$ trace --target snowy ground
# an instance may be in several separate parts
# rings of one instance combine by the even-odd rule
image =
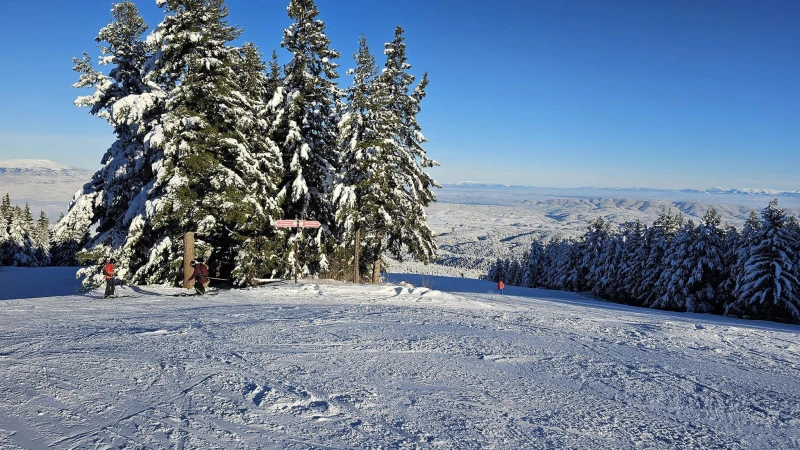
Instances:
[[[501,298],[489,283],[467,279],[406,275],[396,277],[428,288],[391,285],[357,286],[332,282],[308,282],[244,290],[218,291],[214,297],[176,297],[169,294],[187,291],[156,287],[122,288],[123,297],[111,300],[75,294],[67,270],[48,274],[56,283],[28,283],[26,295],[62,295],[0,301],[0,448],[420,448],[472,449],[483,448],[726,448],[800,448],[800,327],[639,309],[599,302],[566,293],[510,287]],[[0,280],[4,287],[42,278],[35,269],[1,269]]]

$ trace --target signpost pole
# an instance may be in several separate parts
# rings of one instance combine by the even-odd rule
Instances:
[[[360,272],[359,268],[360,264],[359,258],[360,236],[360,229],[358,225],[356,225],[355,235],[354,250],[354,283],[359,285],[360,281]]]
[[[191,289],[194,283],[189,280],[194,269],[190,263],[195,257],[194,252],[194,232],[189,231],[184,234],[184,259],[183,263],[184,269],[184,280],[183,284],[185,289]]]
[[[297,283],[300,263],[299,246],[299,242],[302,237],[302,228],[318,228],[322,225],[318,221],[306,220],[302,221],[298,219],[293,220],[281,219],[276,221],[275,226],[281,228],[296,228],[295,245],[294,270],[294,275],[295,283]]]
[[[299,242],[301,230],[300,220],[296,218],[297,232],[295,239],[295,281],[294,279],[296,285],[298,281],[299,255]]]

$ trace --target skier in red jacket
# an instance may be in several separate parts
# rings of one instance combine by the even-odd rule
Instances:
[[[197,293],[201,295],[205,294],[207,285],[210,281],[208,277],[209,273],[208,266],[201,261],[193,260],[189,263],[194,269],[193,273],[188,281],[195,280],[194,286]]]
[[[505,286],[504,282],[501,280],[500,280],[497,285],[498,289],[500,295],[503,295],[503,290]]]
[[[107,298],[115,294],[115,282],[114,278],[115,274],[115,266],[116,260],[112,258],[106,261],[103,266],[103,273],[106,283],[106,288],[104,298]]]

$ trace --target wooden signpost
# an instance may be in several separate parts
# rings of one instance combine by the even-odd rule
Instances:
[[[183,262],[184,268],[184,280],[183,284],[185,289],[190,289],[194,286],[194,281],[189,281],[194,269],[190,263],[195,258],[194,249],[194,232],[186,232],[184,236],[184,258]]]
[[[310,220],[290,220],[282,219],[276,221],[276,226],[280,228],[297,228],[297,232],[299,236],[295,238],[295,269],[294,273],[295,283],[298,281],[299,261],[299,241],[302,236],[302,228],[318,228],[321,226],[321,222]]]

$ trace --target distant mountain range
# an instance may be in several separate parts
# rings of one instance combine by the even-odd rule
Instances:
[[[94,173],[86,169],[63,165],[52,161],[39,159],[16,159],[12,160],[0,160],[0,176],[55,176],[53,175],[72,177],[89,177]]]
[[[623,188],[617,187],[607,188],[589,187],[567,188],[557,188],[516,185],[482,183],[467,181],[442,185],[446,188],[456,188],[497,189],[515,189],[513,190],[526,189],[540,191],[556,192],[561,191],[569,192],[582,191],[625,191],[646,192],[669,193],[681,193],[723,195],[765,196],[774,197],[785,197],[800,198],[800,191],[782,191],[770,189],[736,188],[720,188],[718,187],[706,189],[665,189],[641,187],[635,187]]]
[[[51,221],[58,217],[59,213],[66,212],[70,201],[76,191],[91,179],[94,172],[86,169],[63,165],[48,160],[34,159],[16,159],[14,160],[0,160],[0,197],[8,193],[13,203],[22,206],[27,203],[38,218],[38,210],[43,210],[50,217]]]

